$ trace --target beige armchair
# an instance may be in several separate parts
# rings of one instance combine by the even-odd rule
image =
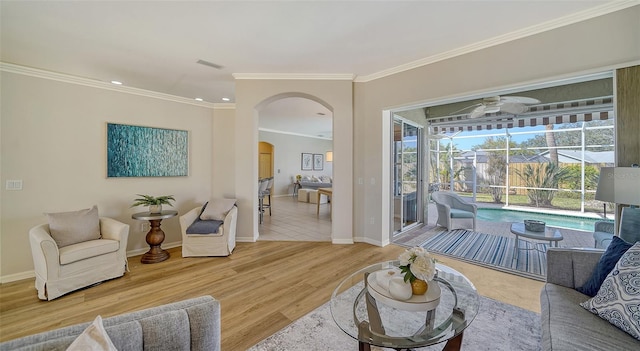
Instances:
[[[453,229],[452,221],[455,219],[472,219],[473,223],[473,230],[476,230],[477,205],[466,202],[464,199],[455,193],[446,191],[436,191],[431,194],[431,197],[435,204],[438,212],[438,217],[437,224],[441,226],[445,227],[449,230]]]
[[[188,212],[179,218],[182,235],[182,257],[205,256],[227,256],[231,254],[236,244],[236,228],[238,209],[234,206],[230,209],[224,218],[223,223],[218,229],[218,233],[198,234],[188,234],[187,230],[199,217],[202,211],[202,205]]]
[[[50,232],[49,224],[42,224],[34,227],[29,231],[29,235],[36,279],[35,286],[38,292],[38,297],[42,300],[51,300],[70,292],[85,287],[107,280],[123,276],[127,266],[126,250],[129,231],[129,225],[120,222],[110,218],[100,217],[99,221],[101,238],[96,240],[90,240],[62,247],[59,247]]]

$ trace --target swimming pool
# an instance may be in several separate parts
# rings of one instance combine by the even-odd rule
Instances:
[[[517,222],[523,222],[524,219],[530,219],[544,221],[547,226],[557,227],[583,231],[593,232],[594,227],[594,223],[601,219],[555,214],[551,214],[531,212],[515,210],[495,208],[478,208],[477,218],[484,221]]]

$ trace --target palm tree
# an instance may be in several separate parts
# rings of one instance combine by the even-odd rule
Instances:
[[[557,165],[559,163],[558,154],[556,147],[556,142],[555,133],[553,132],[554,126],[553,124],[547,124],[545,127],[545,135],[547,147],[549,147],[549,157],[552,163],[556,164]]]

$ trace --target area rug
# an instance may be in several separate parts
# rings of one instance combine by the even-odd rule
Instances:
[[[526,240],[519,240],[519,254],[518,261],[514,260],[514,251],[515,237],[506,237],[474,232],[466,230],[453,230],[440,233],[426,241],[421,246],[432,252],[458,259],[474,264],[538,280],[544,281],[546,276],[546,250],[548,245],[540,243],[536,244]]]
[[[464,333],[462,346],[462,350],[469,351],[533,351],[540,350],[540,318],[539,314],[488,298],[480,297],[480,308],[477,316]],[[325,304],[272,335],[249,349],[253,351],[295,351],[299,350],[310,351],[351,351],[358,350],[358,342],[340,330],[333,320],[328,303]],[[442,349],[445,344],[441,343],[433,346],[421,348],[415,350],[433,351]],[[384,348],[372,347],[372,350],[392,350]]]

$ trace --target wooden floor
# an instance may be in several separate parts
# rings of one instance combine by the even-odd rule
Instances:
[[[169,249],[172,258],[162,263],[146,265],[140,264],[140,256],[129,258],[130,270],[125,276],[82,290],[71,293],[49,302],[38,300],[33,278],[0,285],[0,342],[22,336],[92,320],[98,315],[105,317],[203,295],[210,295],[221,301],[222,319],[222,350],[244,350],[289,324],[329,300],[333,290],[341,279],[355,270],[376,262],[397,258],[404,248],[392,244],[383,248],[361,243],[350,245],[336,245],[326,242],[279,242],[259,241],[255,243],[239,243],[231,256],[216,258],[181,258],[180,248]],[[472,280],[482,295],[536,311],[539,307],[538,295],[543,283],[491,270],[442,257],[440,261],[462,272]]]

